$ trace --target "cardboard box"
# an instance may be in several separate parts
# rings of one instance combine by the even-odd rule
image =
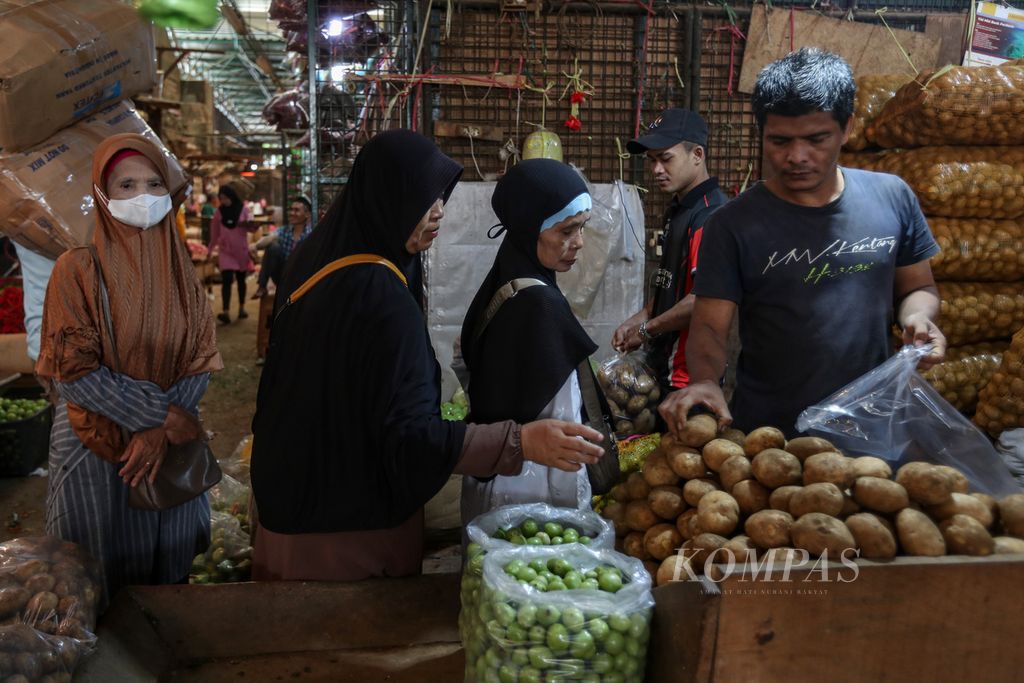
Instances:
[[[7,235],[20,245],[54,258],[67,249],[88,243],[95,224],[91,177],[93,154],[98,143],[116,133],[139,133],[158,144],[173,163],[171,185],[175,185],[186,175],[177,161],[136,112],[129,100],[107,108],[59,133],[40,145],[20,153],[0,155],[0,232]]]
[[[20,151],[42,142],[58,131],[106,106],[152,89],[156,84],[155,48],[151,27],[139,17],[133,6],[114,0],[0,0],[0,152]]]

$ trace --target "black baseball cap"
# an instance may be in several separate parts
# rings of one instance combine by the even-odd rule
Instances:
[[[677,108],[666,109],[648,128],[647,133],[637,139],[629,141],[626,146],[628,151],[633,154],[641,154],[651,149],[665,149],[682,142],[689,142],[707,148],[708,128],[706,122],[698,113],[689,110]]]

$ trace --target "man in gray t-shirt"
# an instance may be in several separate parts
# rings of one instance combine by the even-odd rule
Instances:
[[[733,423],[745,432],[760,426],[776,426],[792,438],[798,413],[885,361],[893,353],[892,323],[902,326],[904,343],[936,345],[922,365],[930,365],[944,358],[945,339],[934,323],[940,305],[928,259],[939,251],[911,189],[896,176],[837,167],[840,148],[848,136],[855,88],[849,66],[837,56],[814,49],[802,49],[766,67],[759,76],[754,95],[754,109],[763,133],[769,178],[718,210],[706,224],[699,258],[701,265],[694,288],[696,303],[686,352],[691,364],[691,386],[667,397],[660,410],[673,432],[681,428],[691,408],[702,405],[716,413],[722,425]],[[733,317],[738,313],[742,346],[731,413],[718,386],[726,364],[726,340]]]

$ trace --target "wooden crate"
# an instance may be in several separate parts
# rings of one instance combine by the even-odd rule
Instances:
[[[653,683],[731,682],[760,683],[915,681],[940,682],[1024,680],[1024,650],[1018,646],[1024,623],[1024,555],[986,557],[899,558],[890,562],[858,561],[859,573],[852,582],[837,582],[835,564],[830,571],[831,582],[820,582],[821,572],[792,571],[789,582],[781,582],[781,572],[773,573],[771,581],[732,576],[717,584],[708,581],[672,583],[655,589],[656,608],[650,648],[648,680]],[[839,575],[849,579],[853,574],[847,567]]]

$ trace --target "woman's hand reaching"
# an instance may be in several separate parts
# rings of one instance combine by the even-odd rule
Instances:
[[[524,459],[566,471],[575,472],[585,465],[597,463],[605,452],[598,444],[604,437],[600,432],[581,424],[549,419],[545,419],[526,424],[522,427],[521,440]]]

